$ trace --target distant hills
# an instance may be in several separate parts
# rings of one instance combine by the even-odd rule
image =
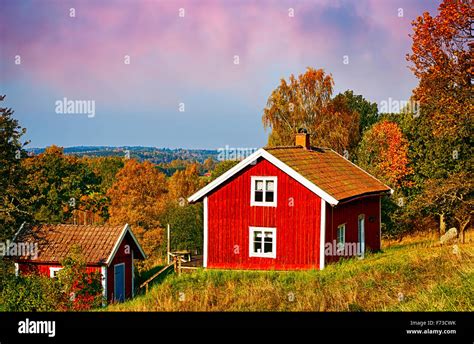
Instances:
[[[146,160],[156,164],[164,164],[169,163],[174,160],[181,160],[194,161],[202,163],[208,158],[211,157],[215,160],[217,160],[218,152],[217,150],[193,149],[176,149],[149,147],[137,146],[125,146],[121,147],[101,146],[76,146],[64,148],[64,154],[80,156],[97,157],[120,156],[124,157],[127,156],[142,161]],[[27,151],[36,154],[41,154],[46,148],[28,148]]]

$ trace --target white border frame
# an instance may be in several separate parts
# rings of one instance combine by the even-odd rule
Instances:
[[[116,287],[117,283],[115,270],[117,267],[118,266],[123,265],[124,267],[123,289],[124,293],[124,302],[126,299],[126,267],[125,263],[117,263],[119,264],[114,264],[114,294],[113,299],[114,303],[115,301],[122,302],[116,299],[117,294],[116,291]]]
[[[256,227],[250,226],[249,229],[249,257],[264,258],[269,258],[274,259],[276,258],[277,246],[277,229],[274,227]],[[273,238],[272,244],[273,250],[274,251],[270,254],[266,253],[256,253],[253,251],[253,247],[254,241],[253,243],[254,232],[256,231],[268,231],[272,232]],[[262,238],[262,250],[264,250],[264,238]]]
[[[251,176],[251,196],[250,205],[252,206],[273,207],[277,207],[277,200],[278,196],[277,192],[278,186],[278,180],[277,176]],[[274,200],[271,202],[264,201],[260,202],[256,202],[255,199],[255,182],[257,181],[263,181],[264,183],[263,194],[263,198],[265,201],[266,186],[266,182],[269,181],[273,181],[274,183]]]

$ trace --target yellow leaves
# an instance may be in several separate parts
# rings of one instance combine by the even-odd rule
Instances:
[[[267,106],[264,110],[262,121],[265,128],[271,128],[268,144],[272,146],[277,145],[294,145],[294,137],[299,128],[305,128],[312,136],[314,145],[328,146],[341,152],[350,146],[353,141],[357,140],[358,130],[358,119],[355,113],[351,112],[342,99],[331,100],[334,83],[332,75],[326,73],[321,69],[308,68],[305,73],[300,75],[296,78],[291,74],[288,85],[283,78],[278,88],[273,91],[267,102]]]

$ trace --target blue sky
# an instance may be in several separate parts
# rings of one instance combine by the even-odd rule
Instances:
[[[307,67],[321,68],[334,76],[336,94],[349,88],[373,102],[408,99],[417,81],[407,67],[405,56],[410,50],[411,21],[426,10],[434,15],[439,2],[424,0],[380,0],[248,1],[131,1],[26,1],[4,0],[0,14],[0,93],[7,95],[5,105],[15,110],[15,116],[27,130],[26,139],[31,140],[30,147],[90,145],[136,145],[177,148],[259,147],[265,145],[267,136],[261,122],[262,111],[271,92],[279,83],[279,79],[304,72]],[[91,119],[85,114],[56,113],[56,102],[65,98],[72,100],[86,100],[95,102],[95,116]],[[344,56],[348,56],[349,64],[343,64]],[[240,64],[234,64],[236,55]]]

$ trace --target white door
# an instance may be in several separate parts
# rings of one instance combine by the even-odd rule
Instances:
[[[359,250],[358,254],[363,257],[365,253],[365,216],[363,215],[359,215],[358,220],[358,234]]]

